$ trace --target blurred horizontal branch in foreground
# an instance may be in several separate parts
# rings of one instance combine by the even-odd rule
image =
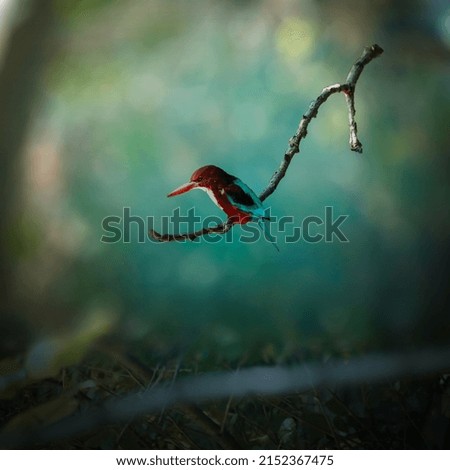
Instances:
[[[100,407],[95,407],[71,416],[45,428],[36,427],[26,434],[16,434],[3,431],[0,436],[0,448],[22,447],[70,438],[112,423],[127,422],[141,415],[155,413],[175,405],[202,403],[218,400],[256,395],[271,396],[305,392],[322,387],[344,387],[410,378],[450,371],[450,346],[446,348],[407,353],[373,354],[350,360],[335,360],[324,363],[307,363],[293,367],[257,367],[231,372],[210,373],[199,376],[180,379],[174,382],[155,386],[143,392],[132,393],[122,398],[107,401]]]

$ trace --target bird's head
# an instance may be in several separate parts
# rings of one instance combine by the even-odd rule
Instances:
[[[167,197],[175,196],[189,191],[193,189],[202,188],[210,189],[215,187],[218,183],[223,182],[225,183],[231,176],[220,168],[213,165],[207,165],[195,170],[188,182],[182,185],[170,193],[169,193]]]

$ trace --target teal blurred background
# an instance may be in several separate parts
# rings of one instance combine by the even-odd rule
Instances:
[[[162,356],[190,354],[220,369],[224,363],[283,362],[294,356],[349,355],[371,350],[407,348],[446,343],[450,332],[448,308],[449,168],[448,153],[450,10],[446,2],[326,0],[204,1],[108,1],[49,2],[53,22],[49,34],[49,52],[41,65],[37,94],[12,181],[8,215],[4,214],[4,263],[12,265],[2,284],[9,293],[3,323],[2,354],[20,351],[44,335],[67,334],[88,317],[105,319],[113,340],[142,353],[158,351]],[[364,47],[377,42],[386,52],[366,67],[356,88],[357,123],[364,151],[361,155],[349,151],[347,113],[343,96],[333,96],[321,109],[282,183],[266,203],[277,217],[292,215],[299,224],[306,215],[323,216],[325,206],[333,206],[335,214],[349,214],[343,229],[350,242],[280,244],[279,254],[265,241],[244,245],[235,235],[233,243],[138,243],[136,230],[132,231],[131,243],[101,244],[102,220],[130,206],[133,216],[162,218],[179,206],[183,214],[193,206],[200,216],[223,215],[201,191],[168,200],[165,195],[187,179],[197,167],[212,163],[239,177],[258,193],[265,188],[304,112],[324,86],[343,81]],[[2,1],[0,53],[8,47],[8,34],[27,12],[22,2]]]

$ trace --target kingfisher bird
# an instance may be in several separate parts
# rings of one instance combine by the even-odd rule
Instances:
[[[261,201],[253,191],[244,183],[238,178],[229,174],[219,167],[212,165],[207,165],[196,170],[192,175],[189,181],[168,194],[169,198],[189,191],[193,189],[199,189],[205,191],[216,205],[227,214],[229,223],[238,224],[245,224],[251,221],[268,220],[265,216],[264,209]]]
[[[228,218],[227,223],[236,224],[246,224],[251,221],[257,221],[264,233],[267,240],[274,244],[275,248],[279,251],[275,242],[271,240],[268,232],[262,222],[271,219],[265,216],[265,210],[260,199],[247,185],[238,178],[228,173],[219,167],[212,165],[208,165],[195,170],[189,181],[168,194],[168,197],[179,195],[194,189],[199,189],[205,191],[216,205],[227,214]]]

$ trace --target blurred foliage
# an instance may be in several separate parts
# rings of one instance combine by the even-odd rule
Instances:
[[[376,349],[400,349],[448,343],[450,328],[447,290],[449,269],[448,96],[444,91],[448,78],[450,10],[444,1],[268,0],[257,2],[130,0],[120,1],[49,1],[55,19],[51,33],[52,57],[45,56],[29,132],[23,140],[19,171],[11,175],[9,199],[2,202],[2,242],[11,270],[0,271],[4,288],[0,371],[3,376],[27,369],[7,390],[1,421],[11,427],[72,413],[73,407],[125,392],[137,384],[107,354],[99,357],[91,352],[105,341],[155,371],[163,370],[160,380],[172,378],[168,371],[175,362],[192,373],[264,363],[271,364],[335,356],[346,357]],[[364,150],[362,157],[349,151],[346,108],[342,97],[334,97],[322,107],[287,175],[267,203],[275,216],[293,215],[297,224],[308,215],[323,216],[327,204],[338,214],[350,215],[343,228],[351,243],[280,243],[280,254],[263,241],[253,244],[238,243],[239,227],[216,243],[139,244],[135,224],[131,231],[131,243],[101,244],[102,220],[130,206],[132,215],[155,218],[155,228],[179,205],[184,215],[193,206],[201,216],[222,215],[203,194],[194,191],[175,201],[164,196],[203,164],[216,164],[246,181],[257,193],[264,188],[278,164],[304,110],[324,86],[342,81],[365,45],[377,42],[386,53],[364,71],[356,90],[357,123]],[[222,404],[217,405],[230,431],[242,430],[243,447],[378,447],[441,446],[444,441],[419,436],[436,428],[426,420],[439,399],[448,400],[448,391],[438,378],[418,384],[399,384],[402,395],[388,386],[369,390],[372,398],[361,401],[356,390],[342,402],[329,394],[269,400],[244,400],[225,413]],[[173,441],[187,440],[181,447],[215,446],[198,439],[195,429],[184,430],[183,416],[176,409],[158,417],[147,417],[127,432],[111,428],[83,443],[87,447],[178,447]],[[0,59],[5,57],[12,31],[28,12],[13,0],[2,3]],[[388,421],[393,408],[401,422]],[[448,422],[443,429],[448,443]]]

